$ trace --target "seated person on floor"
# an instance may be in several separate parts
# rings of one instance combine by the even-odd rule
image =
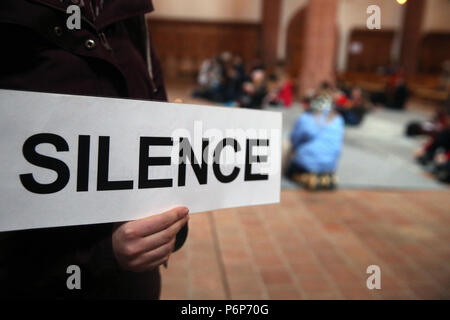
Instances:
[[[435,136],[430,138],[424,146],[416,152],[416,160],[422,165],[430,167],[431,171],[436,177],[439,180],[445,182],[450,182],[450,108],[448,108],[446,115],[446,127],[439,131]]]
[[[336,108],[337,112],[341,114],[346,124],[355,126],[361,123],[366,113],[366,109],[364,103],[364,101],[361,88],[356,87],[351,90],[350,97],[347,97],[342,91],[338,91],[335,96],[335,100]]]
[[[373,92],[370,98],[372,104],[377,105],[383,105],[387,107],[387,108],[400,110],[404,109],[407,101],[410,95],[410,92],[407,86],[406,80],[404,75],[402,69],[398,68],[389,76],[388,81],[385,88],[383,92]]]
[[[272,79],[273,85],[268,91],[269,92],[265,99],[267,104],[278,106],[291,107],[293,100],[293,85],[292,81],[287,74],[283,72],[279,80],[274,74]]]
[[[344,129],[344,122],[341,116],[333,110],[333,103],[331,98],[327,95],[318,95],[311,100],[309,109],[305,112],[297,119],[290,137],[293,153],[293,157],[286,173],[287,177],[312,190],[319,189],[334,189],[336,186],[336,180],[335,173],[339,157],[341,152]]]
[[[242,85],[245,80],[245,73],[243,70],[243,64],[235,64],[234,62],[227,65],[225,71],[223,79],[222,94],[222,101],[220,102],[225,102],[226,104],[231,105],[236,101],[237,101],[242,94]]]
[[[421,135],[429,136],[433,138],[441,131],[446,127],[450,125],[449,121],[447,119],[447,112],[444,106],[437,111],[430,120],[424,121],[410,121],[406,127],[405,133],[407,137],[423,136]]]
[[[199,87],[194,90],[192,94],[193,96],[198,98],[202,98],[213,101],[219,101],[223,100],[222,87],[224,69],[223,64],[220,56],[211,59],[207,59],[202,63],[199,71],[198,80]]]
[[[258,109],[262,109],[263,101],[267,93],[265,81],[265,71],[262,69],[255,69],[251,74],[251,81],[244,82],[243,87],[243,93],[239,100],[239,106],[243,108]]]

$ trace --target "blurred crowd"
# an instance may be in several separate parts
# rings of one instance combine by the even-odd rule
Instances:
[[[293,101],[293,86],[292,82],[286,74],[282,71],[275,72],[268,74],[262,62],[257,61],[247,70],[241,57],[224,51],[222,54],[206,60],[202,62],[197,78],[198,86],[193,93],[194,97],[206,99],[211,101],[228,105],[236,105],[244,108],[259,109],[269,104],[290,107]]]
[[[341,151],[345,125],[354,126],[360,125],[369,109],[370,101],[364,97],[363,91],[357,87],[348,88],[343,85],[334,86],[327,82],[322,82],[319,87],[307,93],[300,102],[304,111],[298,116],[290,136],[290,143],[285,152],[285,174],[291,180],[310,190],[334,190],[337,185],[336,170]],[[202,62],[197,78],[198,86],[193,92],[194,97],[206,99],[213,102],[245,108],[260,109],[269,106],[279,106],[290,107],[293,103],[294,97],[293,82],[286,73],[281,63],[273,72],[268,73],[263,64],[257,61],[247,69],[240,56],[225,52]]]
[[[359,126],[367,115],[374,107],[381,106],[394,109],[403,109],[409,96],[402,68],[393,68],[385,71],[390,76],[386,87],[381,92],[367,92],[356,86],[348,87],[342,82],[338,80],[335,85],[323,81],[319,87],[306,93],[299,102],[304,112],[298,116],[291,132],[289,144],[284,151],[284,174],[293,181],[310,190],[334,190],[337,186],[336,170],[341,152],[345,126]],[[281,64],[270,74],[259,60],[246,67],[241,57],[227,52],[223,53],[202,62],[197,78],[198,86],[193,92],[194,97],[206,99],[213,102],[245,108],[260,109],[270,106],[279,106],[290,107],[294,100],[294,84]],[[411,123],[407,129],[407,135],[412,136],[424,135],[429,137],[428,141],[416,154],[417,161],[432,172],[439,180],[448,182],[450,177],[450,109],[448,105],[442,108],[432,120],[422,123]]]

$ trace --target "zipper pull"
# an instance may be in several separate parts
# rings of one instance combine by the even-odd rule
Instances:
[[[158,92],[158,88],[157,88],[152,75],[150,75],[150,82],[153,92],[153,93],[157,93]]]
[[[105,34],[103,33],[105,32],[100,32],[98,35],[103,45],[108,51],[112,51],[112,47],[110,46]]]

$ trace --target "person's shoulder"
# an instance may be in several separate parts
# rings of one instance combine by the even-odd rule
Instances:
[[[315,118],[314,120],[314,116],[311,112],[307,112],[307,111],[303,113],[297,118],[296,124],[298,128],[299,127],[305,130],[311,130],[312,126],[314,126],[316,122]]]
[[[311,119],[312,115],[312,113],[307,111],[302,112],[299,116],[298,115],[297,121],[309,121]]]

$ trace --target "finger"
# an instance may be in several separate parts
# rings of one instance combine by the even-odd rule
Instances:
[[[177,207],[163,213],[145,218],[133,221],[128,224],[125,233],[133,236],[137,236],[144,237],[158,232],[166,229],[177,221],[186,217],[189,211],[186,207]]]
[[[159,232],[145,237],[139,240],[138,249],[140,253],[150,251],[155,249],[173,240],[176,236],[176,235],[181,229],[189,220],[189,215],[182,219],[177,221],[168,228]]]
[[[133,267],[129,269],[130,271],[137,272],[141,272],[150,271],[163,264],[167,262],[169,258],[168,255],[167,257],[163,257],[163,258],[148,264],[145,264]]]
[[[153,262],[147,265],[143,265],[142,267],[142,271],[150,271],[165,263],[169,260],[169,256],[167,256],[155,262]]]
[[[139,266],[148,265],[154,262],[169,256],[172,253],[174,244],[175,243],[175,239],[174,239],[168,243],[153,250],[145,253],[137,257],[132,263],[134,265]]]

